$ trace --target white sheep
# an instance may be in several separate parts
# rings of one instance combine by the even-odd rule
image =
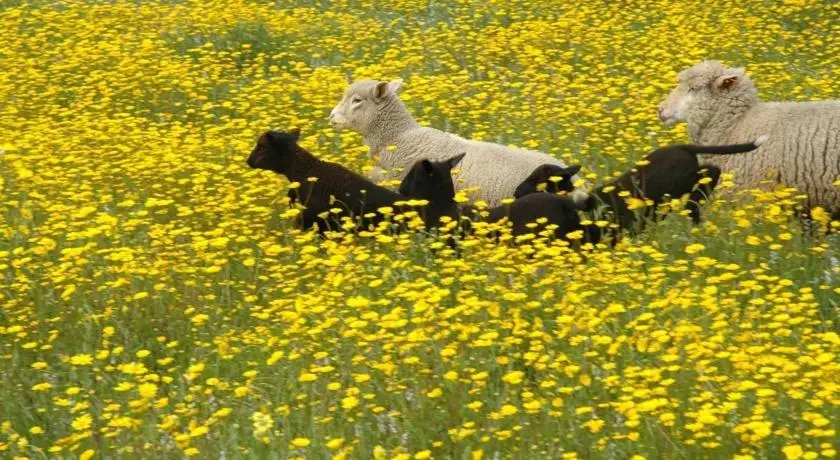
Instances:
[[[462,153],[467,153],[456,177],[456,190],[479,188],[472,198],[486,201],[489,206],[498,206],[505,197],[512,197],[517,186],[538,167],[546,163],[566,167],[562,161],[541,152],[507,147],[499,144],[469,140],[434,128],[420,126],[397,95],[402,80],[388,81],[363,80],[349,85],[340,103],[331,111],[330,122],[337,128],[345,127],[361,133],[370,149],[370,156],[377,163],[370,175],[373,180],[402,179],[416,162],[423,159],[441,161]],[[577,201],[583,201],[589,196],[580,190],[576,190],[572,196]],[[392,151],[388,146],[396,146]]]
[[[769,140],[753,152],[723,156],[701,155],[703,161],[718,166],[725,172],[735,172],[735,189],[764,188],[760,183],[769,176],[776,183],[794,187],[805,193],[810,207],[819,206],[840,216],[840,188],[832,184],[840,177],[840,101],[788,102],[762,102],[758,97],[755,85],[742,69],[728,68],[716,61],[704,61],[679,73],[677,86],[659,106],[659,117],[667,126],[686,120],[693,143],[708,145],[734,144],[749,142],[765,133],[773,133]]]

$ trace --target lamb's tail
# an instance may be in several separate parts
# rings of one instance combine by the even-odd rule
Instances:
[[[700,154],[732,154],[748,152],[756,149],[770,137],[766,134],[759,137],[751,143],[716,146],[688,145],[682,146],[683,149],[688,152],[695,155]]]

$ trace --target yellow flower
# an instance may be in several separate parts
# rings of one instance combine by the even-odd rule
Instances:
[[[88,460],[95,456],[95,450],[91,449],[87,449],[79,455],[79,460]]]
[[[480,401],[475,401],[468,404],[467,403],[467,407],[471,410],[476,411],[480,409],[483,405],[484,403]]]
[[[0,456],[84,456],[94,434],[113,447],[113,457],[161,456],[159,430],[186,456],[218,457],[234,424],[254,436],[225,451],[230,457],[255,457],[282,449],[295,435],[322,436],[290,456],[321,457],[324,442],[336,459],[373,456],[401,460],[457,452],[460,457],[575,457],[577,440],[532,429],[543,422],[576,423],[595,456],[639,443],[653,424],[693,457],[786,455],[781,446],[798,443],[801,459],[836,456],[834,412],[840,335],[827,332],[824,304],[839,296],[836,241],[826,233],[833,208],[813,208],[814,224],[805,230],[788,218],[797,209],[818,204],[806,192],[779,184],[779,159],[768,155],[766,177],[749,177],[726,167],[698,226],[674,217],[633,229],[619,229],[604,209],[579,213],[584,222],[606,231],[600,244],[586,243],[587,232],[579,228],[561,238],[532,222],[536,234],[513,235],[510,222],[489,223],[490,206],[467,180],[472,163],[452,173],[456,204],[472,202],[482,219],[446,215],[427,230],[428,199],[406,198],[403,203],[365,202],[371,226],[338,215],[352,196],[321,193],[338,184],[304,167],[293,179],[249,167],[246,161],[268,124],[301,128],[299,145],[320,159],[360,173],[373,164],[394,174],[379,181],[395,191],[408,164],[386,164],[403,152],[402,139],[371,139],[352,129],[334,130],[325,118],[352,80],[410,75],[398,94],[417,123],[465,138],[539,150],[551,157],[592,167],[570,181],[587,189],[645,164],[654,147],[684,143],[696,126],[663,127],[655,108],[676,87],[680,71],[716,53],[754,66],[746,71],[766,99],[821,100],[836,98],[840,47],[834,4],[803,0],[728,2],[634,2],[631,9],[614,2],[464,2],[284,2],[298,7],[277,9],[274,1],[226,0],[206,2],[0,2],[0,208],[0,366],[31,401],[30,406],[10,404],[0,418]],[[335,221],[328,232],[299,228],[311,211]],[[808,71],[791,71],[776,57],[794,49]],[[651,202],[607,185],[639,213]],[[667,197],[661,211],[680,213],[688,196]],[[735,27],[749,30],[749,35],[696,33]],[[487,159],[486,167],[514,175],[525,173]],[[314,198],[331,208],[306,210]],[[425,436],[434,424],[448,431]]]
[[[317,375],[312,373],[304,372],[299,376],[298,381],[301,382],[309,382],[317,380]]]
[[[539,401],[534,400],[523,404],[523,406],[529,413],[533,413],[540,410],[539,409],[543,406],[542,405]]]
[[[634,210],[643,208],[647,206],[647,201],[633,197],[627,197],[625,200],[627,204],[627,209]]]
[[[356,398],[352,396],[347,396],[349,397],[346,397],[341,400],[342,408],[346,410],[349,410],[354,408],[358,406],[359,402],[360,401]]]
[[[378,445],[374,447],[373,451],[373,455],[375,460],[383,460],[387,457],[387,453],[386,449],[381,446]]]
[[[197,437],[202,436],[208,433],[210,429],[206,426],[201,425],[195,428],[190,431],[189,436],[192,437]]]
[[[689,245],[685,247],[685,252],[688,254],[694,254],[701,251],[705,249],[704,245],[698,243],[694,243]]]
[[[267,363],[268,365],[272,365],[279,361],[284,355],[285,354],[281,351],[276,351],[272,353],[272,355],[268,358]]]
[[[119,392],[123,392],[130,391],[135,386],[133,383],[129,382],[120,382],[115,388],[115,390]]]
[[[508,404],[506,404],[501,407],[500,412],[503,416],[510,416],[515,414],[519,411],[518,410],[515,406]]]
[[[91,426],[93,421],[92,417],[88,414],[84,414],[75,418],[71,424],[72,428],[77,431],[83,431],[89,429]]]
[[[308,438],[302,438],[298,437],[300,438],[296,438],[291,441],[291,445],[298,448],[303,448],[309,446],[311,442]]]
[[[142,398],[147,399],[151,399],[156,396],[158,387],[152,383],[143,383],[138,386],[138,392]]]
[[[782,451],[788,460],[795,460],[803,456],[803,450],[800,445],[793,444],[795,445],[787,445],[782,448]]]
[[[524,372],[520,371],[511,371],[502,377],[502,381],[514,385],[521,383],[524,377]]]
[[[347,302],[347,305],[352,308],[364,308],[370,305],[370,301],[366,298],[359,296],[350,298]]]
[[[261,412],[254,412],[251,416],[254,432],[254,437],[260,437],[267,433],[274,425],[273,419],[269,416]]]
[[[227,417],[232,413],[232,409],[230,408],[222,408],[213,413],[213,417],[220,419],[226,418]]]
[[[70,364],[78,366],[84,366],[92,364],[93,360],[92,356],[88,354],[82,354],[78,355],[70,357]]]
[[[595,433],[599,432],[606,422],[600,419],[593,419],[583,423],[582,425],[590,430],[590,432]]]
[[[43,383],[39,383],[32,386],[32,390],[37,392],[41,392],[46,391],[52,388],[54,386],[53,385],[47,382],[41,382]]]
[[[279,245],[275,244],[270,246],[265,250],[265,254],[269,256],[275,256],[283,252],[283,247]]]
[[[131,362],[133,363],[124,364],[119,366],[120,371],[127,374],[132,375],[142,375],[147,372],[147,368],[141,363]]]

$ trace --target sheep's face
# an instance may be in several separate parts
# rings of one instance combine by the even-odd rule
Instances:
[[[391,100],[398,97],[396,93],[400,86],[402,81],[398,79],[391,82],[368,80],[356,82],[349,86],[339,104],[330,113],[330,123],[337,128],[348,128],[366,135],[378,112]]]
[[[260,136],[255,147],[247,159],[248,166],[252,168],[277,171],[284,171],[286,166],[293,160],[297,149],[297,142],[299,138],[300,131],[296,129],[288,132],[278,131],[267,131]]]
[[[721,100],[731,98],[739,88],[748,92],[756,93],[751,83],[741,69],[728,68],[715,61],[705,61],[679,73],[677,86],[659,106],[659,118],[665,124],[670,126],[683,121],[687,121],[691,113],[700,110],[711,109],[719,104]]]
[[[466,153],[462,153],[447,160],[436,162],[424,159],[415,163],[400,184],[399,193],[405,197],[425,199],[433,203],[443,201],[452,200],[455,196],[455,188],[451,174],[451,170],[460,163]]]
[[[581,165],[575,165],[566,167],[550,164],[545,164],[535,169],[515,190],[514,197],[519,198],[526,195],[543,191],[551,193],[568,193],[574,191],[574,186],[572,182],[572,177],[580,171]]]

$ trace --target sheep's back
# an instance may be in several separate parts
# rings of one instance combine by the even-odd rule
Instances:
[[[565,167],[564,163],[558,159],[542,153],[521,149],[515,149],[492,143],[472,141],[465,141],[467,154],[461,165],[461,172],[456,178],[456,189],[461,190],[467,188],[480,187],[474,198],[487,201],[490,206],[497,206],[505,198],[512,197],[517,187],[538,167],[544,164],[552,164]]]
[[[751,109],[729,129],[721,133],[704,133],[699,142],[703,144],[721,145],[751,142],[761,135],[768,134],[770,138],[755,151],[729,155],[699,155],[700,162],[716,165],[726,172],[735,172],[735,190],[753,188],[770,189],[779,184],[793,186],[808,195],[810,206],[822,206],[828,209],[840,210],[840,190],[832,183],[840,178],[840,101],[820,101],[816,102],[771,102],[759,104]]]
[[[396,139],[396,150],[382,152],[378,162],[378,166],[391,172],[394,177],[403,178],[417,161],[424,159],[439,161],[449,158],[464,151],[457,148],[460,144],[458,137],[432,128],[421,127],[409,130]]]
[[[460,165],[461,173],[454,177],[457,190],[479,187],[473,198],[486,201],[490,206],[497,206],[505,197],[512,197],[516,188],[537,167],[545,163],[566,166],[562,161],[543,153],[524,149],[516,149],[493,143],[468,140],[455,135],[431,128],[423,127],[408,131],[398,138],[395,152],[386,152],[380,160],[380,166],[386,169],[402,168],[402,172],[395,175],[401,179],[416,161],[427,159],[438,161],[450,158],[464,152],[468,153]]]
[[[320,179],[313,183],[307,182],[302,184],[300,191],[303,199],[309,197],[305,207],[317,212],[322,212],[334,207],[345,208],[353,214],[372,211],[382,206],[389,206],[401,198],[398,194],[377,185],[339,164],[324,162],[318,170],[310,174]]]

